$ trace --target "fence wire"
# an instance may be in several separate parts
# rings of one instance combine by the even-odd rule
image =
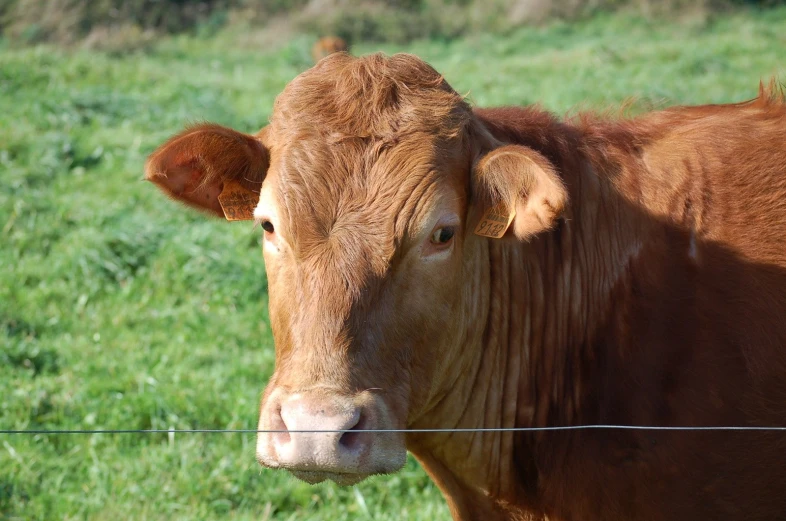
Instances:
[[[16,430],[8,429],[0,430],[0,435],[60,435],[127,434],[218,434],[222,433],[226,434],[295,433],[367,433],[471,433],[494,432],[540,432],[590,430],[631,430],[654,431],[762,431],[779,432],[786,431],[786,426],[653,426],[598,424],[586,425],[535,427],[463,428],[384,429],[304,430],[270,430],[248,429],[95,429],[36,429]]]

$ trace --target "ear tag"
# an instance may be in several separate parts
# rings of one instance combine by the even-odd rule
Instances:
[[[259,194],[247,189],[236,181],[232,180],[226,182],[221,193],[218,197],[219,202],[228,221],[234,221],[253,220],[253,212],[259,200]]]
[[[475,235],[498,239],[503,237],[515,217],[515,210],[508,210],[504,202],[500,203],[488,209],[484,214],[474,231]]]

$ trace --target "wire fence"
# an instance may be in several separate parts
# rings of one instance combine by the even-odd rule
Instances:
[[[781,432],[786,431],[786,426],[647,426],[603,424],[590,424],[586,425],[535,427],[465,428],[382,429],[308,430],[270,430],[248,429],[96,429],[37,429],[17,430],[5,429],[0,431],[0,435],[46,435],[139,434],[203,434],[235,433],[248,434],[271,433],[363,433],[449,433],[508,432],[540,432],[590,430],[628,430],[651,431],[760,431]]]

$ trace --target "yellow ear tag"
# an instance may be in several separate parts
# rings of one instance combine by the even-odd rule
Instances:
[[[236,181],[232,180],[225,183],[222,191],[218,198],[220,204],[227,220],[234,221],[253,220],[253,212],[259,201],[259,194],[245,188]]]
[[[487,210],[482,217],[474,231],[476,235],[492,238],[499,238],[503,237],[509,227],[515,216],[515,210],[508,210],[503,201]]]

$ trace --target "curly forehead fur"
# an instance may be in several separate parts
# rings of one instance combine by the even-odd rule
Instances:
[[[317,133],[334,137],[394,139],[398,136],[416,133],[436,134],[444,138],[456,137],[471,118],[471,109],[461,96],[454,91],[437,71],[414,55],[399,54],[389,57],[379,53],[357,58],[340,52],[332,55],[293,80],[276,100],[271,121],[277,131],[286,134]]]

